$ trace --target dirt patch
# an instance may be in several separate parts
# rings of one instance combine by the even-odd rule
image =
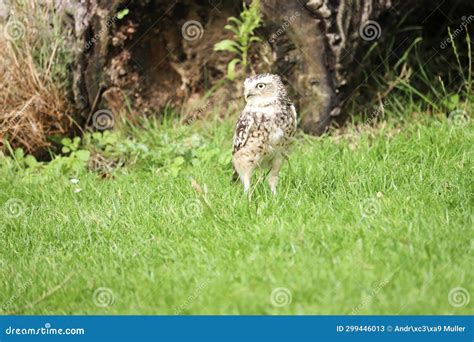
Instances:
[[[130,6],[128,15],[117,23],[111,32],[110,46],[105,67],[105,75],[107,87],[102,97],[105,106],[115,111],[127,106],[133,117],[137,114],[158,115],[167,107],[178,109],[185,116],[193,115],[194,111],[207,107],[206,111],[211,108],[209,99],[205,99],[206,93],[212,87],[225,78],[227,64],[233,57],[232,55],[213,51],[214,44],[223,39],[231,37],[231,33],[223,29],[229,16],[238,16],[240,10],[239,6],[224,4],[213,5],[210,1],[197,1],[192,3],[179,2],[171,7],[167,4],[152,2]],[[213,96],[212,103],[226,101],[232,92],[224,91],[227,95]]]

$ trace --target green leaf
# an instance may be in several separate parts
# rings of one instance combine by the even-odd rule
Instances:
[[[98,131],[96,133],[95,131],[92,135],[92,138],[96,140],[98,140],[102,137],[102,133]]]
[[[130,9],[126,8],[122,10],[117,13],[116,17],[120,20],[122,20],[125,16],[129,14],[129,10]]]
[[[236,26],[239,27],[243,25],[243,22],[240,20],[234,17],[229,17],[227,20],[230,22],[234,22],[238,25]]]
[[[224,153],[226,154],[222,154],[219,158],[219,164],[223,165],[227,165],[231,163],[232,159],[232,155],[229,153]]]
[[[61,139],[61,144],[65,146],[70,146],[72,144],[72,140],[69,138],[65,138]]]
[[[21,148],[17,148],[15,151],[15,158],[18,159],[23,159],[24,156],[24,152]]]
[[[237,53],[241,53],[241,48],[237,42],[227,39],[226,39],[219,42],[214,45],[214,50],[217,51],[228,51]]]
[[[180,156],[176,157],[173,161],[173,165],[178,166],[182,165],[185,161],[185,159],[183,157]]]
[[[29,155],[25,158],[25,162],[28,167],[33,168],[35,167],[39,164],[34,156],[30,155]]]
[[[227,70],[227,76],[229,80],[233,80],[235,77],[235,68],[238,63],[240,63],[240,60],[236,58],[232,60],[228,63]]]
[[[90,156],[90,152],[86,150],[79,150],[75,152],[75,156],[76,156],[78,160],[85,162],[87,162],[89,160]]]
[[[455,95],[451,95],[449,99],[451,103],[455,104],[456,105],[460,104],[459,103],[459,99],[460,99],[458,94],[453,94]]]
[[[178,167],[173,166],[173,167],[170,168],[170,172],[172,176],[172,177],[176,178],[179,174],[179,170],[180,171]]]
[[[226,26],[225,24],[224,29],[226,29],[232,32],[237,35],[239,34],[239,32],[237,28],[229,24],[227,25]]]

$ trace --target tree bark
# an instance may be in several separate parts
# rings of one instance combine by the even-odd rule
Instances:
[[[237,5],[219,0],[195,1],[180,0],[176,2],[143,0],[122,1],[82,0],[74,9],[76,49],[77,53],[73,76],[74,101],[82,125],[90,124],[91,113],[103,107],[115,112],[128,103],[135,112],[157,114],[168,106],[185,107],[197,99],[204,98],[207,91],[224,79],[226,64],[234,56],[213,51],[213,44],[231,35],[223,28],[229,15],[238,17],[241,8]],[[264,18],[264,27],[261,31],[266,38],[265,46],[269,48],[273,58],[267,67],[256,65],[254,71],[268,70],[280,74],[289,86],[301,118],[300,125],[306,132],[317,135],[324,133],[333,122],[342,123],[347,115],[344,111],[344,104],[351,95],[362,71],[358,61],[366,47],[385,33],[383,14],[393,6],[391,0],[261,0],[261,7]],[[195,40],[183,39],[183,26],[191,20],[202,26],[202,36]],[[243,105],[239,99],[239,86],[229,86],[225,96],[216,95],[225,103],[237,99],[236,108]],[[116,19],[116,13],[125,7],[129,8],[130,14],[123,19]],[[204,110],[211,110],[208,102]]]

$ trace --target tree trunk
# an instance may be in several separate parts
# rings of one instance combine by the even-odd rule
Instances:
[[[391,5],[391,0],[320,0],[290,1],[283,3],[277,0],[264,0],[262,8],[267,26],[272,32],[270,38],[276,51],[281,51],[277,66],[278,72],[284,75],[289,81],[297,95],[300,112],[302,116],[301,126],[307,132],[318,135],[324,132],[332,121],[343,118],[342,109],[345,100],[350,93],[350,84],[359,77],[354,65],[357,58],[361,53],[361,43],[379,37],[381,33],[380,27],[368,20],[376,21]],[[282,36],[277,34],[283,31]],[[277,36],[276,40],[271,38]]]
[[[225,77],[225,66],[232,56],[213,52],[213,44],[230,35],[223,28],[228,16],[238,16],[241,8],[227,2],[211,1],[194,2],[190,1],[179,1],[175,3],[167,1],[107,1],[85,0],[74,7],[75,30],[77,49],[73,88],[75,104],[82,124],[90,124],[92,114],[102,107],[114,112],[130,102],[134,111],[146,113],[158,113],[167,106],[186,106],[197,98],[202,98],[207,90]],[[305,131],[315,134],[321,134],[341,112],[342,104],[354,75],[349,73],[359,50],[358,28],[366,21],[377,17],[390,6],[390,0],[366,1],[353,1],[349,6],[343,1],[334,7],[329,0],[294,1],[261,0],[265,26],[264,30],[274,59],[269,67],[271,71],[282,75],[291,89],[301,117],[301,125]],[[183,26],[192,20],[197,22],[195,38],[185,39],[182,33]],[[130,13],[120,20],[115,15],[127,5]],[[230,91],[234,100],[239,98],[237,85]],[[343,53],[349,49],[353,53]]]
[[[229,16],[238,17],[242,8],[237,2],[218,0],[187,1],[143,0],[83,0],[72,6],[75,20],[76,58],[73,79],[74,102],[82,125],[90,124],[93,113],[100,109],[106,109],[116,114],[123,108],[129,108],[129,115],[142,114],[159,114],[168,107],[182,108],[181,112],[186,119],[204,115],[221,104],[233,110],[242,109],[241,88],[242,79],[233,83],[228,82],[218,89],[226,75],[226,65],[235,55],[213,51],[214,44],[222,39],[231,37],[231,33],[223,29]],[[265,25],[258,33],[266,39],[262,47],[252,49],[252,71],[279,73],[289,86],[301,118],[300,125],[307,132],[318,135],[324,132],[334,122],[341,124],[347,116],[343,107],[360,83],[363,67],[360,62],[362,56],[374,41],[389,33],[390,25],[388,11],[392,10],[392,17],[402,15],[406,5],[395,4],[399,10],[393,11],[392,0],[260,0]],[[423,0],[410,3],[413,8],[431,10]],[[125,8],[130,12],[121,19],[116,16]],[[208,96],[208,92],[212,87],[214,95]],[[190,23],[193,30],[185,32]]]

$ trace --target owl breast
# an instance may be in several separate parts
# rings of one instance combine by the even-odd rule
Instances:
[[[269,143],[275,147],[276,147],[281,144],[282,141],[284,137],[284,132],[282,128],[278,127],[274,127],[272,131],[270,132],[269,137]]]

